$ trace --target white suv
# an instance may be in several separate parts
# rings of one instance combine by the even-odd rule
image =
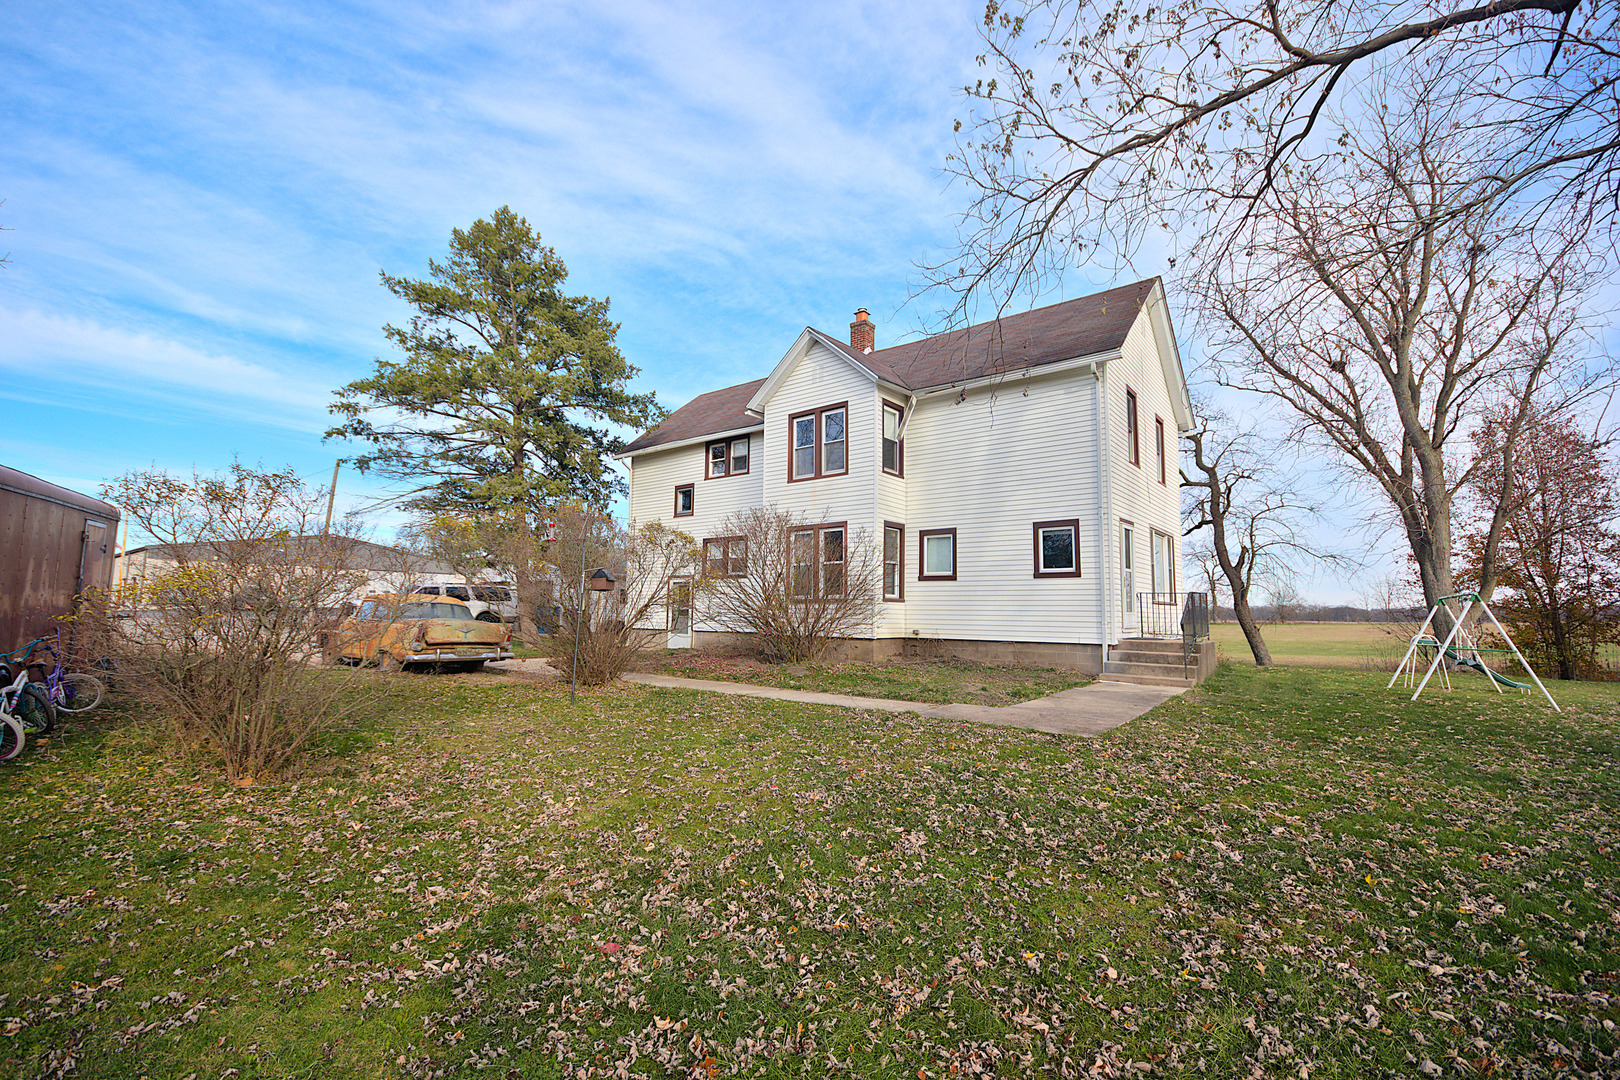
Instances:
[[[518,607],[513,587],[501,584],[421,583],[408,590],[414,594],[442,595],[459,599],[467,603],[477,620],[487,622],[515,622],[518,617]]]

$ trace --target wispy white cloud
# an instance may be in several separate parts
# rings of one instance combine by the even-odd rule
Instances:
[[[250,409],[267,422],[275,423],[278,415],[294,426],[312,426],[313,418],[324,413],[329,394],[323,388],[234,356],[208,351],[149,333],[105,326],[74,316],[0,308],[0,323],[7,331],[0,343],[0,366],[16,375],[49,373],[51,383],[90,383],[111,396],[145,391],[182,392],[189,398],[214,399],[234,411]]]

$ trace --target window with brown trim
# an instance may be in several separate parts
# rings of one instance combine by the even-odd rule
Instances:
[[[1079,522],[1076,518],[1034,522],[1033,527],[1034,559],[1034,578],[1081,577],[1079,534]]]
[[[846,580],[847,552],[846,547],[847,523],[840,522],[808,527],[794,532],[790,535],[790,597],[809,600],[844,595]]]
[[[847,420],[849,403],[845,402],[790,416],[789,482],[846,474],[848,466],[847,451],[848,443]]]
[[[1137,397],[1134,391],[1127,387],[1126,394],[1126,425],[1129,444],[1129,458],[1132,465],[1140,466],[1140,455],[1138,421],[1138,408]]]
[[[896,476],[903,476],[903,442],[900,438],[900,427],[904,412],[903,407],[884,399],[881,410],[881,463],[884,472]]]
[[[1156,530],[1151,530],[1152,552],[1152,589],[1155,603],[1172,604],[1176,602],[1175,589],[1174,545],[1170,535]]]
[[[695,484],[680,485],[675,488],[673,517],[693,516],[695,503]]]
[[[918,530],[919,542],[918,580],[957,580],[957,531],[954,527],[949,529]]]
[[[1165,424],[1161,417],[1155,417],[1158,472],[1159,481],[1162,485],[1166,484],[1166,461]]]
[[[747,539],[740,536],[707,538],[703,542],[705,572],[712,577],[741,577],[747,573]]]
[[[745,474],[749,471],[750,447],[750,437],[745,435],[734,438],[708,443],[706,447],[706,479]]]
[[[898,523],[885,521],[883,528],[883,600],[889,602],[904,602],[903,554],[905,525]]]

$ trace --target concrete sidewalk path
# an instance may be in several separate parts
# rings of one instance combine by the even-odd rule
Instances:
[[[1062,691],[1047,697],[1003,707],[962,704],[935,704],[786,689],[726,681],[691,679],[636,673],[624,674],[625,681],[657,687],[693,690],[896,713],[915,712],[927,717],[956,719],[1063,734],[1094,736],[1120,726],[1181,693],[1185,688],[1146,686],[1098,680],[1086,686]]]

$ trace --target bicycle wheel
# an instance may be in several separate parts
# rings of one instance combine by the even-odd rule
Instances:
[[[20,753],[27,740],[21,725],[10,714],[0,712],[0,760],[10,760]]]
[[[62,676],[52,697],[57,709],[70,713],[88,712],[99,704],[105,692],[105,684],[93,676],[80,673],[70,673]]]
[[[25,732],[38,736],[49,735],[55,728],[55,708],[45,687],[34,682],[23,685],[15,716],[20,722]]]

